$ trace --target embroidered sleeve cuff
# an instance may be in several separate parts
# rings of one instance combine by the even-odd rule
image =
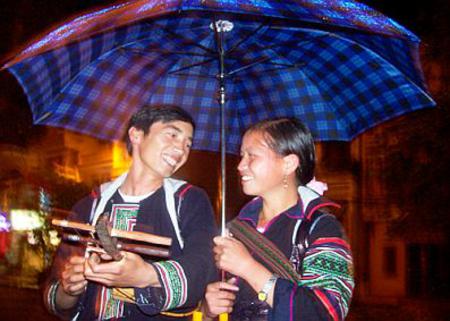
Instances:
[[[47,289],[45,295],[45,302],[48,309],[50,313],[58,315],[59,314],[56,308],[56,304],[55,301],[57,288],[58,290],[59,283],[60,282],[56,281],[52,283],[51,283],[49,287]]]
[[[166,295],[162,310],[163,311],[169,310],[181,306],[186,302],[187,298],[187,281],[185,273],[183,268],[178,262],[169,260],[170,261],[162,261],[153,264],[160,278],[162,286]]]
[[[68,319],[76,309],[72,309],[69,311],[62,311],[57,308],[56,303],[56,294],[60,283],[57,279],[56,281],[52,282],[46,289],[44,293],[44,302],[49,312],[57,316],[62,319]]]

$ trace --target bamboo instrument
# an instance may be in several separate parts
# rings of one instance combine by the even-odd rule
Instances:
[[[118,242],[117,245],[117,249],[146,255],[161,257],[165,258],[169,257],[170,252],[169,249],[154,246],[138,244],[133,244]],[[87,237],[74,234],[65,234],[61,237],[65,240],[75,242],[92,243],[101,245],[100,241],[90,237]]]
[[[156,235],[148,233],[141,232],[135,231],[128,231],[120,230],[112,228],[110,231],[110,236],[120,238],[138,241],[149,243],[162,245],[166,246],[170,246],[172,242],[171,238]],[[76,229],[88,232],[97,232],[94,226],[87,224],[65,220],[53,219],[52,224],[60,227]]]

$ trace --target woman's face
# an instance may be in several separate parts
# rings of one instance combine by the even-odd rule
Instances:
[[[272,150],[267,143],[262,132],[256,131],[251,131],[244,135],[241,147],[241,160],[238,166],[238,171],[241,177],[241,183],[244,194],[249,195],[267,197],[274,193],[283,189],[283,180],[285,173],[285,166],[283,157]]]

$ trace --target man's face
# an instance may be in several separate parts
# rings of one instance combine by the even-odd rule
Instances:
[[[142,165],[142,169],[149,172],[153,176],[158,179],[169,177],[186,162],[191,148],[193,136],[193,128],[191,124],[183,121],[173,121],[164,123],[160,121],[152,124],[147,135],[144,136],[143,131],[137,130],[130,135],[135,135],[139,134],[139,139],[134,141],[134,145],[133,160]]]

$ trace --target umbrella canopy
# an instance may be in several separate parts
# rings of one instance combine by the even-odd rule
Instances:
[[[418,51],[419,39],[397,23],[368,7],[355,1],[333,0],[264,1],[214,1],[210,0],[172,1],[140,0],[119,4],[77,17],[36,40],[4,65],[18,79],[26,94],[33,113],[34,123],[62,127],[109,140],[120,139],[130,115],[145,103],[177,104],[188,110],[196,120],[197,128],[194,139],[194,148],[202,150],[220,150],[221,126],[226,132],[226,148],[229,153],[238,151],[242,130],[258,120],[283,116],[296,116],[308,125],[316,140],[350,140],[363,131],[381,122],[413,110],[435,106],[427,92],[420,66]]]

